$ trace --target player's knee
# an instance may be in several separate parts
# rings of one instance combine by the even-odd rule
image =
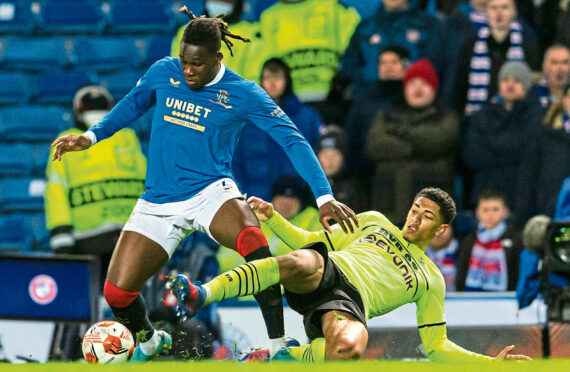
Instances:
[[[255,252],[264,247],[268,247],[268,243],[265,236],[260,228],[256,226],[248,226],[240,231],[237,238],[236,245],[236,250],[243,258]]]
[[[130,305],[136,298],[139,294],[139,292],[130,292],[125,290],[118,287],[106,280],[105,282],[103,294],[109,306],[113,308],[124,308]]]
[[[293,277],[300,278],[312,275],[318,271],[321,265],[319,265],[320,261],[319,261],[317,256],[319,255],[317,252],[309,250],[301,250],[297,251],[294,251],[286,255],[286,261],[287,269],[291,272]]]
[[[356,359],[360,359],[364,352],[366,345],[366,341],[361,338],[360,335],[347,333],[342,333],[336,336],[333,342],[334,342],[334,347],[332,348],[332,352],[331,359],[341,359],[345,360]]]

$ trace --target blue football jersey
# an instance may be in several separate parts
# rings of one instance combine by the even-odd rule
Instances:
[[[222,66],[215,79],[200,90],[192,90],[185,82],[179,58],[166,57],[152,65],[139,82],[104,118],[100,123],[90,128],[98,141],[104,140],[119,130],[128,126],[154,105],[156,106],[151,126],[147,172],[143,199],[155,203],[175,202],[188,199],[213,182],[224,177],[232,177],[231,167],[233,154],[240,134],[246,124],[252,123],[270,135],[285,151],[298,173],[310,186],[316,198],[333,193],[314,153],[310,146],[290,119],[262,88],[253,82],[244,79],[234,72]]]

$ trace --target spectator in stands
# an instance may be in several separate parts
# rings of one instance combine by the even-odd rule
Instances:
[[[525,146],[520,169],[518,200],[519,217],[518,222],[524,224],[528,218],[534,215],[541,214],[553,217],[555,212],[557,197],[565,178],[570,176],[570,83],[567,83],[563,89],[562,99],[557,103],[552,104],[544,119],[540,133]]]
[[[434,55],[437,47],[441,47],[441,40],[440,27],[438,21],[435,17],[428,15],[410,4],[409,0],[389,0],[383,1],[375,17],[365,19],[359,24],[341,61],[340,75],[349,80],[355,85],[356,94],[362,90],[364,84],[377,82],[378,76],[377,60],[381,50],[387,46],[394,45],[402,45],[409,51],[412,61],[425,57],[430,57]]]
[[[121,231],[140,195],[144,190],[146,159],[142,153],[139,141],[133,129],[125,128],[107,141],[82,153],[71,153],[60,162],[48,161],[46,171],[47,183],[44,196],[45,200],[46,224],[51,234],[50,246],[55,253],[80,254],[97,255],[101,261],[99,283],[102,290],[112,253]],[[75,95],[72,103],[75,126],[59,134],[58,137],[71,134],[80,135],[89,127],[98,123],[113,106],[113,101],[109,92],[101,86],[87,86],[80,89]],[[50,154],[50,159],[55,151],[53,147]]]
[[[232,166],[234,176],[241,190],[250,195],[265,195],[267,200],[271,197],[271,184],[281,176],[297,174],[285,153],[271,137],[255,126],[250,125],[245,127],[238,143],[234,156]],[[318,113],[310,107],[301,103],[294,93],[290,69],[281,59],[273,58],[264,63],[261,73],[261,85],[269,95],[283,110],[295,124],[312,147],[315,148],[319,134],[319,130],[322,125],[322,121]]]
[[[478,197],[478,204],[476,210],[476,215],[478,222],[477,230],[463,239],[460,244],[459,255],[459,262],[457,270],[456,289],[460,291],[511,291],[515,290],[518,277],[519,256],[522,249],[522,242],[520,232],[514,228],[508,223],[509,211],[504,194],[489,189],[483,191]]]
[[[441,77],[441,101],[446,107],[457,109],[456,105],[455,88],[457,80],[459,59],[461,49],[463,44],[476,37],[478,30],[488,26],[487,19],[487,6],[488,0],[472,0],[461,2],[443,23],[443,43],[438,53],[434,58],[434,63],[439,76]]]
[[[318,210],[312,206],[308,204],[310,193],[304,181],[297,176],[284,176],[275,181],[271,188],[271,200],[276,210],[280,211],[279,213],[294,225],[309,231],[318,231],[322,229],[319,220]],[[221,271],[224,272],[242,264],[245,262],[241,256],[234,251],[222,246],[217,256]],[[292,250],[280,239],[279,239],[265,223],[261,223],[261,227],[268,241],[270,250],[273,256],[277,256],[289,253]]]
[[[425,59],[421,59],[407,69],[404,81],[404,93],[405,101],[377,114],[367,137],[366,149],[370,157],[375,163],[374,182],[372,192],[372,209],[381,210],[391,221],[400,226],[406,218],[406,202],[414,197],[417,190],[428,185],[434,185],[448,191],[453,190],[454,166],[454,155],[459,143],[459,126],[457,117],[453,112],[440,106],[436,98],[438,90],[438,77],[432,65]]]
[[[455,286],[458,256],[458,242],[454,235],[452,226],[449,227],[443,234],[434,238],[426,249],[425,253],[440,270],[444,278],[447,292],[455,291]]]
[[[560,11],[557,22],[557,34],[555,40],[557,42],[570,47],[570,1],[560,1]]]
[[[517,182],[523,150],[534,140],[538,134],[544,111],[533,92],[529,91],[531,87],[531,71],[525,62],[506,62],[501,68],[499,74],[499,94],[481,110],[470,118],[462,146],[462,154],[464,162],[474,173],[473,191],[472,196],[476,198],[479,193],[488,188],[494,189],[507,195],[507,204],[511,209],[515,209],[514,204],[517,191]]]
[[[563,89],[570,80],[570,49],[566,46],[559,44],[555,44],[547,49],[543,61],[543,75],[535,89],[536,94],[544,108],[548,108],[552,103],[556,103],[560,101],[563,95]]]
[[[409,64],[409,52],[403,46],[388,46],[383,49],[378,58],[377,71],[377,81],[366,85],[363,95],[354,100],[349,110],[345,126],[348,147],[347,158],[348,167],[355,176],[359,182],[360,192],[365,195],[370,194],[370,184],[373,165],[365,150],[366,136],[369,130],[376,112],[389,108],[394,102],[403,100],[403,81],[406,69]]]
[[[532,69],[538,69],[539,63],[539,56],[535,37],[528,29],[524,28],[516,19],[516,10],[513,0],[489,0],[487,14],[489,26],[480,28],[476,37],[463,44],[459,59],[457,82],[455,92],[457,101],[455,107],[458,112],[470,116],[477,111],[491,98],[495,96],[498,87],[497,80],[499,69],[507,61],[526,61]]]
[[[317,156],[319,161],[332,188],[335,197],[341,202],[350,204],[357,212],[367,207],[362,202],[362,197],[356,186],[356,182],[347,172],[345,159],[346,149],[346,137],[342,128],[335,125],[324,126],[323,135],[319,138],[317,148]]]

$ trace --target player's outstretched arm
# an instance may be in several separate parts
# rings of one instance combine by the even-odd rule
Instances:
[[[328,221],[333,218],[339,225],[345,233],[351,232],[352,234],[355,231],[354,226],[359,227],[358,219],[353,210],[344,204],[335,200],[332,200],[322,205],[319,209],[320,221],[324,228],[330,233],[333,233]]]
[[[503,360],[531,360],[533,359],[525,355],[519,354],[508,354],[515,348],[514,344],[509,346],[505,347],[497,356],[492,359],[496,361]]]
[[[74,151],[81,151],[86,149],[90,147],[91,143],[91,139],[86,136],[82,135],[66,135],[56,139],[51,145],[51,147],[57,147],[52,157],[52,161],[56,160],[61,161],[62,155],[67,152]]]

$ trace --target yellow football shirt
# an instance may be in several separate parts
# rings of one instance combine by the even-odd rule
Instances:
[[[490,360],[490,357],[465,350],[447,339],[444,307],[445,285],[442,274],[426,255],[422,249],[404,239],[402,232],[383,215],[377,212],[367,212],[358,215],[360,228],[352,234],[345,234],[339,226],[335,225],[331,234],[325,231],[309,232],[292,225],[276,212],[266,223],[291,249],[298,249],[312,242],[322,241],[328,246],[330,259],[336,264],[358,291],[362,298],[367,319],[387,313],[407,303],[415,302],[418,328],[424,347],[429,358],[435,361]]]

